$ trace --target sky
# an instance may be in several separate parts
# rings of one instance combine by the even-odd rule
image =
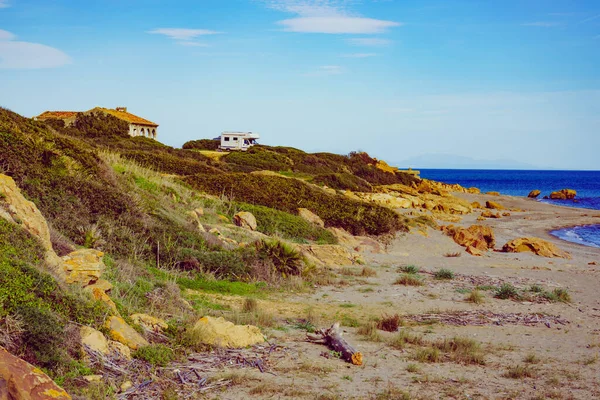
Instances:
[[[359,150],[403,167],[419,168],[436,159],[450,169],[454,160],[465,158],[540,168],[600,170],[600,0],[283,0],[0,0],[0,105],[30,118],[47,110],[83,111],[96,107],[127,106],[129,111],[159,124],[159,141],[177,147],[189,140],[214,137],[227,130],[259,132],[263,144],[297,147],[310,152],[325,151],[343,154]]]

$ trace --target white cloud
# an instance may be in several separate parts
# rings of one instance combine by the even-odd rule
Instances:
[[[535,22],[523,23],[522,26],[542,27],[554,27],[561,26],[562,24],[558,22],[541,21],[537,21]]]
[[[62,51],[52,47],[41,44],[12,40],[17,37],[8,31],[0,30],[0,69],[38,69],[59,67],[71,63],[70,57]]]
[[[7,40],[11,40],[15,38],[16,36],[10,32],[0,29],[0,41]]]
[[[0,8],[6,8],[10,7],[8,0],[0,0]]]
[[[346,54],[342,55],[342,57],[347,58],[368,58],[377,56],[377,54],[375,53],[353,53],[351,54]]]
[[[333,34],[376,34],[384,32],[391,27],[400,26],[400,24],[396,22],[373,19],[369,18],[341,16],[327,16],[325,17],[301,17],[283,20],[278,22],[278,24],[284,26],[284,30],[290,32],[318,33]]]
[[[384,47],[389,45],[393,42],[391,40],[379,38],[353,38],[348,40],[349,43],[355,46],[380,47]]]
[[[280,11],[297,15],[296,17],[283,20],[276,22],[283,27],[285,31],[291,32],[314,33],[337,34],[376,34],[383,33],[394,27],[403,25],[397,22],[363,17],[359,15],[353,15],[348,12],[346,8],[347,1],[325,0],[264,0],[268,7]]]
[[[209,45],[205,43],[190,41],[179,41],[178,44],[189,47],[209,47]]]
[[[158,28],[151,31],[148,31],[148,33],[153,34],[159,34],[164,35],[174,40],[185,41],[191,41],[196,38],[200,36],[213,35],[221,33],[219,32],[210,30],[202,29],[171,28]]]

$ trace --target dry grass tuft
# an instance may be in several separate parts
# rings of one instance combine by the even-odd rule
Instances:
[[[526,366],[520,365],[516,365],[508,368],[506,373],[503,376],[508,378],[515,379],[531,378],[535,377],[535,373],[531,367],[527,365]]]
[[[449,355],[450,359],[456,363],[465,364],[469,364],[484,365],[485,363],[484,355],[481,348],[480,344],[471,339],[456,337],[451,339],[444,339],[433,343],[433,346],[438,349]]]
[[[414,355],[414,359],[421,362],[435,363],[441,361],[441,355],[440,351],[436,348],[430,347],[426,347],[418,350]]]
[[[242,312],[247,313],[254,313],[258,311],[259,309],[258,303],[256,299],[252,298],[246,298],[243,303]]]
[[[415,274],[404,273],[395,280],[394,284],[398,285],[413,286],[422,286],[424,285],[423,280],[419,275]]]
[[[384,331],[391,332],[396,332],[401,324],[402,322],[401,317],[397,314],[391,316],[385,315],[382,318],[377,324],[377,328]]]
[[[447,252],[449,253],[445,253],[444,256],[445,257],[453,258],[454,257],[461,257],[462,253],[458,252],[453,252],[455,253]]]
[[[466,296],[465,301],[470,302],[476,304],[481,304],[485,302],[485,299],[483,294],[479,291],[475,289],[474,289]]]
[[[422,336],[411,333],[405,329],[402,330],[387,343],[392,347],[398,349],[404,349],[406,344],[419,345],[424,345],[425,341]]]
[[[358,328],[357,333],[364,336],[368,341],[379,342],[383,340],[377,328],[377,321],[370,321],[362,325]]]
[[[372,277],[377,276],[377,274],[376,270],[370,267],[366,266],[364,266],[360,274],[361,277]]]

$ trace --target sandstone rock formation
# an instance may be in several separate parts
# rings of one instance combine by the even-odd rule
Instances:
[[[498,203],[493,201],[486,201],[486,208],[491,209],[499,210],[503,210],[506,208],[504,207]]]
[[[561,189],[563,190],[552,192],[550,195],[550,199],[567,200],[571,200],[575,198],[577,194],[575,190],[569,189]]]
[[[164,320],[145,314],[134,314],[130,316],[130,317],[133,322],[140,325],[146,329],[155,332],[160,333],[164,330],[168,329],[168,324]]]
[[[509,252],[513,253],[524,252],[529,252],[546,257],[556,257],[570,259],[571,257],[569,253],[561,250],[554,244],[539,238],[531,237],[525,237],[512,240],[505,244],[502,249],[503,252]]]
[[[105,323],[105,327],[109,330],[109,334],[112,339],[129,347],[130,349],[135,350],[141,347],[149,345],[145,338],[144,338],[121,318],[116,316],[110,316]]]
[[[376,240],[368,237],[360,236],[354,236],[348,232],[340,228],[328,228],[328,230],[334,234],[338,241],[338,244],[345,247],[350,250],[358,252],[365,252],[370,253],[379,254],[384,252],[383,246]]]
[[[319,216],[315,214],[311,211],[305,208],[299,208],[298,211],[298,215],[305,220],[323,228],[325,226],[324,222]]]
[[[102,260],[104,253],[94,249],[80,249],[82,250],[77,250],[63,257],[63,266],[66,276],[66,282],[71,284],[76,283],[83,287],[87,286],[96,282],[100,277],[105,268],[105,266]]]
[[[322,267],[339,268],[352,265],[362,260],[359,254],[350,251],[344,247],[339,245],[298,245],[297,247],[301,254],[317,265]]]
[[[51,380],[44,372],[21,359],[12,355],[0,346],[0,399],[13,400],[32,400],[71,399],[70,395]]]
[[[217,318],[206,316],[197,321],[193,328],[194,333],[193,337],[200,343],[210,345],[226,348],[242,348],[264,342],[265,338],[258,327],[250,325],[236,325],[228,321],[221,317]]]
[[[485,193],[488,195],[495,196],[500,196],[500,193],[496,191],[490,191]]]
[[[63,274],[60,265],[63,263],[53,250],[48,225],[42,214],[34,203],[24,198],[19,189],[12,178],[6,175],[0,174],[0,217],[5,219],[13,223],[20,225],[33,236],[38,238],[46,251],[45,260],[50,267],[57,273],[62,276]]]
[[[541,193],[541,191],[539,190],[533,190],[528,194],[528,198],[537,198]]]
[[[242,212],[244,211],[236,213],[233,219],[235,225],[254,231],[257,229],[257,222],[255,216],[249,212]]]
[[[467,228],[463,228],[451,226],[446,227],[442,227],[442,229],[447,235],[451,236],[456,243],[467,248],[472,255],[477,249],[480,252],[484,252],[489,249],[493,249],[495,245],[495,236],[491,228],[487,226],[478,225],[474,225]]]

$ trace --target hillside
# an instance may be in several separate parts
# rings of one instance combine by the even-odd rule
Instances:
[[[22,359],[41,367],[71,393],[100,398],[77,386],[81,376],[104,370],[99,363],[90,363],[82,344],[82,324],[111,337],[111,327],[104,322],[119,315],[149,342],[152,356],[134,352],[136,362],[154,362],[155,353],[171,359],[199,346],[188,335],[198,318],[215,310],[207,299],[192,299],[182,293],[188,289],[222,293],[247,293],[251,298],[290,287],[301,291],[322,280],[326,270],[314,266],[328,263],[319,259],[319,246],[335,246],[342,237],[338,227],[356,235],[394,235],[416,224],[387,207],[344,195],[344,189],[373,194],[378,184],[419,184],[412,176],[384,171],[365,152],[341,156],[327,153],[309,154],[296,149],[259,146],[246,153],[233,153],[214,161],[196,149],[175,149],[145,138],[129,138],[121,121],[106,115],[80,115],[74,125],[66,128],[60,121],[40,123],[0,108],[0,172],[6,177],[0,206],[6,219],[0,219],[2,276],[12,276],[11,281],[1,280],[0,344]],[[155,335],[130,316],[141,313],[164,319],[169,327]],[[11,201],[25,203],[30,200],[43,218],[36,226],[48,226],[33,230],[27,213],[19,215]],[[65,260],[78,257],[97,260],[99,273],[68,268]],[[231,223],[239,211],[251,212],[257,220],[256,231],[240,228]],[[298,215],[298,208],[308,209],[324,222],[318,225]],[[351,264],[360,258],[340,246],[341,257]],[[47,228],[49,244],[35,236]],[[105,391],[119,382],[105,382]],[[258,316],[244,315],[252,322]],[[79,281],[71,284],[76,271]]]

